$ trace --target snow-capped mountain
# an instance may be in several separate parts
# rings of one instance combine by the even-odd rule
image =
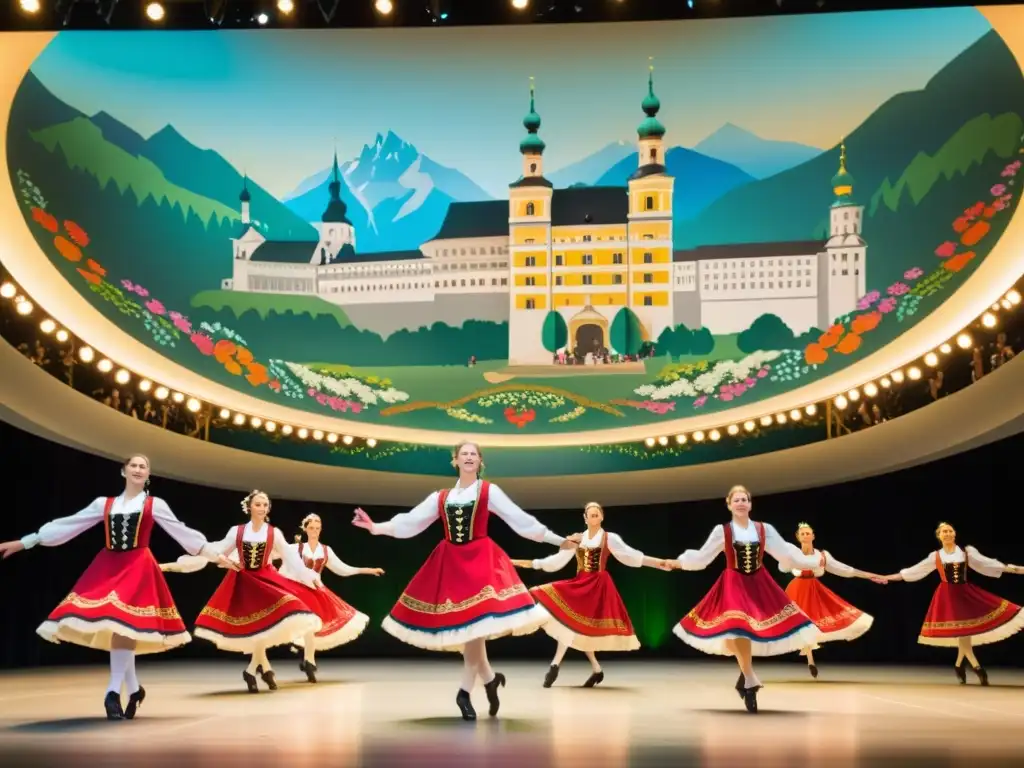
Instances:
[[[415,249],[435,235],[440,228],[451,201],[490,200],[491,196],[459,171],[438,164],[392,131],[377,135],[373,143],[364,145],[358,157],[338,164],[342,179],[341,197],[348,207],[348,217],[355,227],[357,251],[363,253]],[[318,221],[329,198],[328,186],[332,173],[331,167],[306,177],[284,201],[288,208],[307,221]]]

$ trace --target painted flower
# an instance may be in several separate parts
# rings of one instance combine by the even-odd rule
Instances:
[[[32,207],[32,217],[38,224],[51,233],[56,233],[58,229],[58,223],[55,217],[38,207]]]
[[[756,374],[757,378],[764,378],[768,375],[770,370],[769,366],[765,366],[759,370],[758,370]]]
[[[73,241],[78,245],[82,247],[88,246],[90,242],[90,238],[82,227],[73,221],[67,220],[63,222],[65,230]]]
[[[121,284],[125,289],[131,292],[135,292],[135,286],[130,280],[126,279],[122,279]]]
[[[185,333],[191,333],[192,331],[191,323],[187,317],[176,311],[170,311],[169,316],[171,321],[177,329]]]
[[[95,273],[91,271],[79,268],[77,270],[86,280],[94,285],[99,285],[101,282],[101,277]]]
[[[890,297],[880,301],[877,308],[881,313],[886,314],[891,312],[897,307],[897,302],[895,298]]]
[[[214,354],[214,343],[212,339],[209,335],[202,333],[194,333],[190,336],[190,340],[203,355],[209,356]]]
[[[81,250],[74,243],[62,236],[56,236],[54,239],[54,246],[64,258],[72,262],[79,262],[83,257]]]
[[[943,267],[950,272],[958,272],[964,268],[969,262],[975,258],[976,254],[972,251],[967,251],[961,253],[943,263]]]
[[[86,264],[89,269],[101,277],[105,276],[107,273],[106,269],[102,267],[99,263],[92,259],[87,259]]]
[[[975,219],[983,213],[985,206],[984,202],[978,202],[964,211],[964,216],[971,220]]]
[[[873,290],[861,297],[861,298],[858,302],[858,309],[864,310],[869,308],[880,298],[880,294],[878,290]]]
[[[905,283],[897,282],[888,287],[887,292],[890,296],[900,296],[909,292],[910,288]]]
[[[703,407],[706,403],[708,398],[707,395],[703,395],[695,399],[693,403],[693,407],[698,408]]]
[[[951,256],[955,253],[957,245],[954,241],[946,241],[939,246],[935,251],[935,255],[940,258],[947,258]],[[966,225],[963,230],[966,230]]]
[[[154,298],[144,304],[153,314],[162,315],[166,314],[166,309],[160,301]]]
[[[908,270],[904,273],[904,279],[909,280],[914,280],[922,276],[925,272],[919,267],[915,267]]]
[[[993,186],[990,190],[990,192],[993,196],[998,197],[1002,196],[1006,191],[1007,187],[1003,184],[999,183]]]
[[[1018,160],[1014,162],[1007,165],[1003,170],[1001,174],[1002,177],[1014,177],[1021,166],[1021,161]]]
[[[953,230],[959,234],[965,232],[970,226],[971,220],[967,217],[963,216],[956,219],[953,223]]]

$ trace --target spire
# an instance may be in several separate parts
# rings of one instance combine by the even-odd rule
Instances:
[[[520,142],[520,152],[525,155],[529,154],[536,155],[542,154],[546,146],[537,134],[541,124],[541,119],[535,108],[535,87],[534,78],[530,76],[530,108],[523,120],[523,125],[529,134]]]
[[[660,101],[653,91],[653,74],[654,70],[653,57],[649,57],[648,95],[642,100],[642,109],[646,116],[638,128],[638,135],[640,139],[651,138],[662,138],[666,132],[664,126],[657,120],[656,116],[660,110]]]
[[[240,202],[245,203],[250,202],[251,198],[250,192],[248,191],[247,184],[247,171],[243,175],[243,189],[240,194],[239,197]]]
[[[335,149],[333,160],[332,179],[328,186],[330,196],[330,200],[326,209],[322,217],[322,222],[341,223],[349,223],[346,217],[347,207],[340,197],[341,183],[341,176],[338,163],[337,150]]]
[[[848,171],[846,166],[847,158],[845,142],[845,138],[840,141],[840,150],[839,169],[836,175],[832,179],[832,186],[836,199],[834,205],[849,205],[854,204],[852,196],[853,192],[854,180],[853,176]]]

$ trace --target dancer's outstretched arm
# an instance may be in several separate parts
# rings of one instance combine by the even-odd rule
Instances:
[[[568,549],[562,549],[545,558],[533,559],[512,560],[513,564],[518,567],[525,568],[530,568],[547,572],[555,572],[561,569],[571,562],[575,554],[574,550]]]
[[[89,505],[73,515],[56,519],[43,525],[38,532],[26,535],[19,540],[0,543],[0,553],[4,559],[20,551],[31,549],[38,545],[56,547],[66,543],[103,520],[106,498],[98,497]]]
[[[817,554],[805,555],[801,549],[783,539],[774,527],[767,523],[763,523],[765,530],[765,551],[780,563],[786,565],[792,569],[798,568],[812,570],[821,566],[821,556]]]
[[[856,569],[837,560],[827,551],[822,551],[825,558],[824,568],[827,573],[846,578],[856,578],[869,579],[876,582],[884,582],[885,578],[881,575]]]
[[[621,563],[630,567],[650,567],[662,570],[673,570],[672,566],[664,559],[647,556],[642,552],[631,547],[617,534],[605,531],[606,543],[612,556]]]
[[[345,577],[356,575],[368,575],[379,576],[384,574],[384,569],[380,568],[362,567],[354,567],[345,563],[339,558],[335,554],[333,550],[322,544],[326,552],[326,567],[333,573],[340,576]]]
[[[523,510],[510,499],[505,492],[492,482],[489,487],[489,510],[502,519],[516,533],[520,536],[534,541],[547,543],[567,549],[575,549],[578,545],[576,541],[567,539],[552,532],[533,516]]]
[[[440,492],[434,492],[410,511],[396,515],[388,521],[381,523],[374,523],[365,511],[360,508],[355,509],[352,524],[370,531],[374,535],[384,535],[402,539],[411,538],[426,530],[434,522],[439,519],[438,508]]]

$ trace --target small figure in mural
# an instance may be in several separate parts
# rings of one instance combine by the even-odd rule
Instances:
[[[741,671],[735,687],[750,714],[758,711],[757,692],[763,687],[753,668],[752,657],[782,655],[814,645],[821,634],[813,622],[786,594],[763,567],[765,552],[787,568],[814,569],[821,565],[822,557],[818,554],[807,555],[781,537],[773,526],[749,519],[753,498],[744,486],[734,486],[725,498],[732,517],[730,522],[714,528],[704,545],[698,550],[686,550],[672,567],[684,570],[703,570],[724,550],[727,567],[708,593],[675,627],[674,633],[686,643],[708,654],[734,656]]]
[[[550,688],[557,678],[561,662],[570,647],[585,654],[592,666],[592,673],[582,687],[590,688],[602,682],[605,675],[595,655],[599,651],[631,651],[641,648],[629,616],[607,568],[609,555],[625,565],[638,568],[644,566],[666,570],[673,570],[665,560],[647,556],[626,544],[621,537],[602,528],[604,512],[600,504],[593,502],[586,504],[583,515],[587,528],[585,533],[572,535],[568,538],[579,545],[575,552],[577,574],[572,578],[534,587],[529,591],[549,617],[541,628],[558,643],[554,658],[544,678],[544,688]],[[573,550],[562,550],[543,559],[512,561],[519,567],[555,572],[573,559]]]
[[[214,643],[219,649],[250,655],[250,662],[241,675],[250,693],[258,693],[256,675],[260,676],[270,690],[277,690],[276,678],[266,654],[267,648],[294,643],[297,638],[311,638],[327,629],[323,617],[335,617],[337,608],[326,590],[322,590],[319,574],[304,564],[295,549],[289,547],[283,533],[269,522],[271,503],[268,495],[255,489],[240,502],[249,522],[231,527],[222,540],[210,546],[221,555],[233,555],[225,565],[229,571],[196,620],[195,635]],[[185,556],[173,563],[160,566],[166,571],[195,572],[207,564],[198,558]],[[292,579],[280,573],[271,563],[275,557],[282,559]],[[348,632],[345,624],[331,626],[331,635],[346,636]],[[321,636],[320,642],[329,641],[331,636]]]
[[[375,534],[408,539],[421,533],[439,518],[444,526],[444,537],[410,582],[382,624],[384,630],[408,644],[429,650],[462,652],[465,668],[455,701],[464,720],[477,719],[470,695],[478,676],[483,681],[491,718],[497,715],[500,706],[498,688],[506,684],[505,675],[493,671],[487,657],[486,640],[535,632],[549,616],[536,602],[519,577],[509,557],[488,535],[490,514],[498,515],[521,537],[573,550],[577,543],[555,534],[519,507],[496,485],[480,479],[484,464],[479,446],[471,442],[457,444],[451,462],[459,476],[454,488],[434,492],[412,510],[383,523],[374,523],[363,509],[356,509],[352,523]]]
[[[1004,573],[1024,574],[1024,566],[1008,565],[982,555],[973,545],[962,548],[956,544],[956,531],[949,523],[941,522],[934,533],[942,546],[915,565],[883,578],[887,581],[919,581],[937,569],[941,581],[935,591],[918,638],[918,644],[942,647],[956,647],[958,651],[954,672],[961,685],[966,683],[965,663],[969,662],[983,687],[989,684],[987,671],[981,666],[973,650],[974,646],[1002,641],[1024,628],[1024,612],[1021,607],[986,591],[968,582],[968,569],[993,578],[998,578]]]
[[[324,626],[319,632],[309,634],[292,642],[303,651],[303,658],[298,668],[305,673],[309,682],[315,683],[317,670],[315,655],[317,650],[328,650],[356,639],[364,630],[369,620],[368,616],[358,611],[322,585],[317,594],[326,599],[320,604],[331,607],[330,613],[319,614]],[[306,567],[322,575],[324,568],[340,576],[366,575],[381,576],[385,571],[381,568],[362,568],[350,566],[340,560],[331,548],[321,542],[322,520],[317,514],[309,514],[302,520],[301,529],[305,536],[305,542],[301,534],[295,537],[295,543],[289,546],[299,557]],[[293,573],[286,563],[282,568],[281,573],[297,581],[302,581],[302,573]]]
[[[38,628],[37,633],[53,643],[66,642],[109,652],[111,673],[103,704],[108,720],[134,719],[147,694],[136,674],[135,655],[165,652],[191,641],[165,580],[148,546],[155,523],[200,561],[225,561],[222,555],[198,532],[181,523],[163,500],[148,494],[151,465],[144,455],[132,455],[121,465],[126,487],[120,497],[98,498],[76,514],[46,523],[40,530],[21,539],[0,544],[3,559],[38,545],[58,547],[103,521],[106,544],[60,604]],[[121,690],[126,686],[130,697],[122,710]]]
[[[858,570],[835,559],[828,551],[814,549],[815,536],[813,528],[807,523],[800,523],[795,535],[805,556],[820,557],[820,564],[813,569],[791,569],[780,563],[780,571],[791,573],[794,577],[786,587],[786,593],[792,600],[815,624],[821,633],[816,644],[801,649],[800,654],[806,657],[809,671],[813,678],[817,678],[818,671],[812,652],[819,647],[817,643],[856,639],[868,631],[873,624],[873,617],[858,609],[841,598],[821,583],[820,579],[825,572],[847,578],[864,578],[883,584],[885,579],[877,574]]]

